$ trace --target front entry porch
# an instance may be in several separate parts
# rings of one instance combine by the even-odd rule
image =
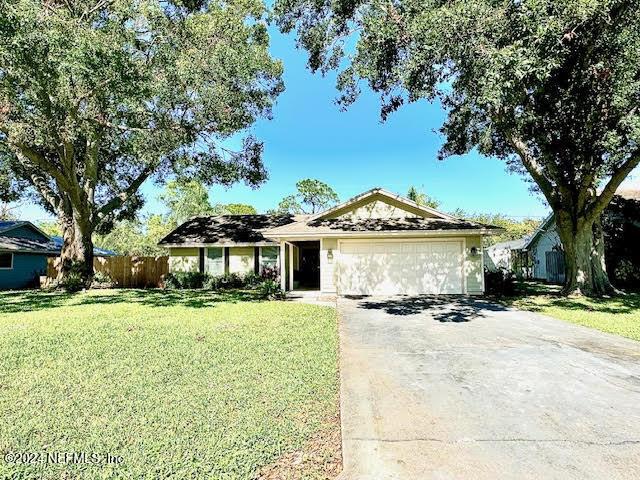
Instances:
[[[305,240],[303,241],[281,241],[280,254],[281,287],[286,291],[320,291],[320,240]]]

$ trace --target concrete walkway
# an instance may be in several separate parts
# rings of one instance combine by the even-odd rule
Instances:
[[[512,311],[479,300],[395,297],[391,298],[339,299],[341,350],[341,407],[345,479],[581,479],[640,479],[640,343],[527,312]]]

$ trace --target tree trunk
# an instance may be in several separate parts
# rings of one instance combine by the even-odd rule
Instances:
[[[59,220],[62,228],[63,238],[63,243],[59,263],[59,271],[57,279],[58,283],[65,285],[71,276],[78,275],[80,278],[80,287],[89,288],[93,279],[93,256],[92,231],[89,220],[81,217],[69,207],[67,203],[67,208],[64,208],[59,214]]]
[[[612,294],[615,290],[609,280],[606,270],[604,255],[604,240],[600,220],[590,223],[582,221],[573,221],[567,213],[556,213],[558,233],[564,248],[566,273],[563,295],[581,295],[594,296]]]

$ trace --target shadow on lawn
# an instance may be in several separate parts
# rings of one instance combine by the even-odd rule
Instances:
[[[520,282],[516,288],[516,295],[512,297],[505,297],[500,300],[507,305],[536,312],[540,312],[547,308],[557,308],[569,310],[595,312],[611,314],[631,313],[640,310],[640,292],[628,292],[624,295],[613,297],[585,298],[575,297],[565,297],[560,294],[561,288],[560,286],[536,282]]]
[[[261,300],[255,292],[234,290],[215,292],[204,290],[172,290],[150,289],[119,289],[102,291],[96,290],[86,293],[70,293],[54,291],[43,291],[35,290],[0,292],[0,313],[9,313],[26,312],[68,306],[132,303],[156,307],[163,307],[180,306],[192,308],[202,308],[211,307],[221,302],[232,303]]]
[[[487,301],[483,299],[458,296],[421,295],[419,296],[404,296],[379,299],[368,299],[364,296],[358,307],[373,310],[384,310],[387,314],[395,316],[403,316],[427,313],[436,320],[443,323],[463,323],[483,316],[483,311],[505,311],[506,307],[498,303]],[[350,297],[356,299],[359,297]]]

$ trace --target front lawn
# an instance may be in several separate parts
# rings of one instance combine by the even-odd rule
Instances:
[[[73,295],[38,292],[0,292],[0,453],[32,452],[97,454],[99,464],[79,463],[67,456],[64,464],[51,463],[65,457],[50,455],[44,464],[19,464],[0,459],[0,478],[179,478],[252,479],[266,471],[276,479],[278,467],[294,478],[326,478],[339,463],[337,343],[336,311],[331,308],[288,302],[265,302],[254,299],[251,293],[214,294],[206,291],[104,290]],[[120,464],[104,464],[104,454],[123,458]],[[281,465],[289,457],[296,465]]]
[[[558,295],[561,287],[532,282],[524,282],[517,287],[518,296],[507,301],[508,304],[521,309],[537,312],[560,319],[606,332],[616,334],[640,341],[640,293],[627,293],[627,295],[610,298],[569,298]]]

